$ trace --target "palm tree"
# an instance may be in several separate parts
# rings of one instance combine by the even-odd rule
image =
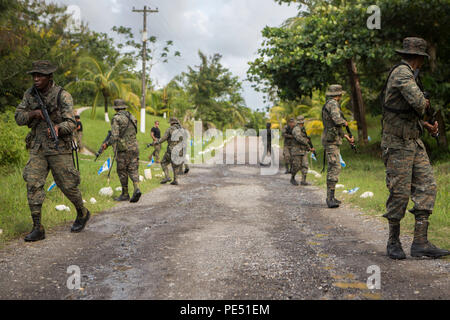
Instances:
[[[95,91],[95,96],[92,107],[92,118],[95,117],[97,103],[100,96],[103,96],[104,102],[105,121],[109,123],[108,110],[109,99],[120,98],[136,100],[132,93],[131,86],[136,80],[125,68],[129,61],[127,58],[117,61],[115,65],[111,66],[98,61],[92,57],[87,56],[81,58],[79,63],[80,73],[80,78],[76,81],[70,83],[65,87],[68,89],[73,88],[82,90],[88,88]]]

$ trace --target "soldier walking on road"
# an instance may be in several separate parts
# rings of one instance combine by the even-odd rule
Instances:
[[[427,240],[427,233],[429,224],[428,219],[432,213],[434,206],[437,188],[432,169],[424,144],[420,138],[424,127],[432,134],[438,133],[438,123],[430,124],[421,120],[427,108],[430,108],[430,102],[425,97],[417,82],[415,71],[420,69],[424,62],[425,57],[429,57],[426,51],[427,46],[426,41],[420,38],[405,38],[403,42],[403,49],[396,50],[402,57],[401,63],[395,66],[392,70],[384,90],[383,103],[382,155],[386,170],[386,184],[390,194],[386,204],[386,212],[383,216],[389,220],[389,239],[387,245],[387,255],[393,259],[406,259],[399,237],[400,233],[400,221],[404,217],[410,197],[415,206],[409,211],[415,215],[415,225],[414,238],[411,249],[411,256],[416,257],[426,256],[436,258],[449,255],[450,251],[437,248]]]
[[[282,136],[284,139],[284,144],[283,155],[286,168],[285,174],[293,173],[292,172],[292,152],[291,150],[294,144],[295,144],[295,140],[292,134],[293,129],[296,124],[295,119],[291,118],[288,123],[282,130]],[[291,181],[292,183],[292,178]]]
[[[340,101],[344,92],[341,85],[335,84],[329,87],[326,93],[326,102],[322,110],[322,118],[324,129],[322,136],[322,142],[328,166],[327,179],[327,196],[326,203],[329,208],[338,208],[341,202],[335,198],[335,190],[341,169],[340,160],[340,146],[344,137],[352,144],[354,143],[354,137],[351,138],[343,132],[343,126],[349,126],[342,116],[342,112],[340,108]]]
[[[129,201],[133,203],[138,202],[142,194],[139,188],[139,150],[136,136],[137,132],[137,120],[131,113],[125,110],[127,107],[124,101],[120,99],[116,99],[114,102],[114,108],[117,112],[111,121],[111,137],[103,146],[104,151],[109,146],[113,146],[117,161],[117,172],[122,188],[122,192],[120,196],[114,199],[116,201]],[[128,191],[128,176],[133,181],[134,192],[132,198],[130,199]]]
[[[291,180],[292,185],[298,185],[298,183],[295,179],[296,174],[301,170],[302,174],[302,178],[301,185],[306,186],[310,185],[306,180],[309,167],[307,153],[310,151],[315,152],[315,149],[311,149],[308,136],[304,127],[305,118],[301,115],[297,117],[297,123],[292,131],[292,135],[294,138],[292,146],[290,151],[292,159]]]
[[[162,139],[158,140],[157,143],[161,144],[167,141],[168,145],[166,152],[163,157],[161,164],[166,178],[161,181],[161,185],[167,183],[171,181],[169,173],[168,167],[171,163],[174,177],[172,185],[178,185],[178,181],[177,177],[184,160],[183,149],[183,145],[182,145],[184,138],[183,129],[179,122],[177,118],[170,118],[169,122],[170,126],[166,131]]]
[[[33,230],[25,237],[24,241],[37,241],[45,239],[45,230],[41,222],[41,211],[45,196],[44,186],[50,169],[56,184],[64,194],[75,206],[77,213],[76,219],[71,229],[72,232],[79,232],[83,230],[90,217],[90,211],[84,207],[82,196],[78,187],[80,183],[80,173],[75,168],[72,157],[73,146],[72,142],[76,124],[73,109],[73,103],[72,96],[53,81],[53,73],[58,69],[48,61],[37,61],[33,63],[32,70],[27,72],[33,76],[34,87],[27,90],[15,113],[15,120],[19,126],[27,126],[32,129],[26,138],[26,147],[29,152],[29,160],[23,172],[23,177],[27,184],[27,196],[33,222]],[[58,140],[57,146],[50,134],[50,129],[39,107],[38,94],[46,107]]]

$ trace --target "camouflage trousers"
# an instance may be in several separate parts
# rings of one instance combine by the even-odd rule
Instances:
[[[65,154],[46,156],[41,152],[36,153],[30,153],[30,158],[23,171],[23,177],[27,185],[27,194],[28,202],[32,215],[40,215],[42,205],[44,201],[46,193],[44,187],[49,171],[51,170],[55,183],[63,193],[74,205],[76,209],[81,209],[84,207],[81,193],[78,187],[80,183],[80,175],[79,171],[75,169],[71,154]]]
[[[287,146],[285,145],[283,149],[283,155],[285,163],[286,166],[290,165],[292,168],[292,159],[291,146]]]
[[[340,149],[338,145],[324,145],[325,150],[325,154],[327,162],[327,185],[333,190],[338,181],[341,170],[340,159]]]
[[[302,175],[307,175],[309,167],[307,152],[303,155],[293,155],[292,158],[292,175],[295,176],[300,170],[302,173]]]
[[[171,150],[167,150],[163,157],[162,161],[161,162],[161,166],[165,174],[166,178],[169,178],[169,174],[168,167],[170,165],[172,165],[172,169],[174,174],[174,180],[182,168],[183,164],[183,162],[179,164],[176,164],[172,161],[171,152],[172,154]]]
[[[128,188],[128,176],[134,184],[139,182],[139,150],[128,150],[130,151],[118,152],[117,155],[117,172],[121,184],[123,189]]]
[[[390,192],[386,205],[386,211],[385,218],[390,219],[400,220],[404,217],[410,197],[414,203],[414,207],[410,212],[427,211],[431,214],[434,206],[437,191],[437,187],[429,159],[425,150],[416,144],[415,150],[408,150],[384,148],[382,156],[386,169],[386,185]]]
[[[158,144],[154,146],[154,150],[152,154],[151,153],[151,157],[154,157],[155,161],[159,161],[160,160],[159,155],[161,150],[161,146],[162,145]]]
[[[82,141],[83,133],[82,131],[78,131],[75,135],[76,136],[77,144],[79,148],[80,151],[82,148]]]

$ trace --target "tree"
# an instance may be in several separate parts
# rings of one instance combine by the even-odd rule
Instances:
[[[205,125],[214,126],[221,128],[239,118],[240,109],[245,106],[244,101],[241,95],[242,86],[238,78],[232,75],[230,71],[222,66],[220,62],[222,56],[218,54],[208,57],[199,50],[200,65],[193,68],[188,66],[188,71],[182,74],[185,87],[190,97],[190,101],[195,109],[196,116],[201,118]]]
[[[80,60],[80,78],[66,86],[68,90],[72,89],[77,90],[83,90],[87,88],[95,91],[95,97],[92,104],[92,117],[95,117],[97,103],[100,97],[103,97],[105,117],[105,121],[109,123],[108,110],[108,104],[111,99],[123,97],[131,98],[131,85],[135,83],[136,78],[128,72],[127,65],[130,63],[128,59],[124,58],[119,60],[115,65],[110,66],[91,57],[82,57]]]
[[[354,117],[358,124],[360,142],[367,142],[367,128],[365,122],[365,106],[362,93],[367,92],[372,110],[377,110],[376,99],[389,69],[397,58],[394,49],[401,46],[401,40],[406,36],[422,36],[432,44],[438,43],[448,49],[447,41],[449,33],[445,23],[449,8],[449,3],[436,0],[427,1],[423,0],[414,1],[400,0],[390,1],[386,0],[378,1],[383,17],[381,30],[369,30],[366,26],[368,15],[366,9],[373,4],[370,0],[352,1],[300,1],[308,7],[296,17],[288,20],[282,27],[276,28],[267,27],[263,30],[264,42],[257,59],[250,63],[249,79],[255,82],[260,90],[275,89],[282,99],[294,100],[306,96],[311,96],[314,90],[324,91],[330,83],[349,83]],[[277,2],[292,2],[287,0],[280,0]]]

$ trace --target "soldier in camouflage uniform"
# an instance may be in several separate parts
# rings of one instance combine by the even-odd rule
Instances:
[[[426,50],[427,46],[426,41],[420,38],[405,38],[403,42],[403,49],[396,50],[403,58],[400,64],[393,68],[387,82],[384,92],[382,145],[382,155],[386,170],[386,184],[390,194],[386,204],[386,212],[384,216],[389,222],[389,239],[387,245],[387,255],[393,259],[405,259],[406,255],[403,251],[399,238],[400,232],[400,221],[404,217],[410,197],[415,206],[409,211],[415,215],[415,224],[414,239],[411,249],[411,256],[416,257],[426,256],[436,258],[450,254],[450,251],[437,248],[427,240],[427,232],[429,224],[428,218],[433,211],[437,189],[432,168],[423,143],[420,138],[424,127],[432,134],[436,134],[438,130],[437,122],[433,125],[421,120],[424,113],[430,105],[416,81],[414,72],[422,66],[427,55]]]
[[[304,125],[305,120],[303,116],[297,116],[297,122],[296,126],[292,129],[292,135],[294,138],[294,142],[290,150],[292,158],[292,162],[291,183],[294,185],[299,185],[295,179],[296,174],[301,170],[302,174],[302,178],[301,185],[305,186],[310,185],[306,180],[308,171],[308,158],[307,153],[310,151],[314,152],[315,150],[310,148],[308,137]]]
[[[137,120],[131,113],[125,110],[127,107],[124,101],[120,99],[116,99],[114,102],[114,108],[117,112],[111,121],[111,138],[103,146],[104,149],[113,144],[113,146],[117,161],[117,171],[122,187],[122,192],[120,196],[114,199],[116,201],[129,201],[133,203],[138,202],[142,194],[139,188],[139,152],[138,143],[136,138],[137,130]],[[134,192],[132,198],[130,199],[128,191],[128,177],[133,181]]]
[[[282,130],[282,136],[284,139],[284,144],[283,155],[285,163],[286,169],[285,175],[286,174],[292,173],[292,157],[291,150],[294,144],[295,144],[295,140],[292,134],[292,131],[296,123],[294,118],[291,118],[288,122],[288,123]]]
[[[184,136],[183,129],[179,122],[176,118],[170,118],[169,122],[170,126],[166,131],[164,135],[161,139],[155,142],[161,144],[167,141],[168,145],[166,152],[161,162],[162,167],[166,178],[161,181],[161,185],[167,183],[171,181],[169,173],[168,167],[171,163],[173,172],[174,178],[172,185],[178,185],[177,177],[181,167],[185,158],[183,155],[183,138]]]
[[[340,106],[340,101],[343,93],[341,85],[330,85],[326,94],[326,99],[327,101],[322,110],[322,118],[324,129],[322,136],[322,142],[328,166],[327,179],[327,196],[326,203],[329,208],[335,208],[339,207],[340,201],[335,198],[335,190],[341,169],[340,160],[340,146],[344,137],[352,144],[354,143],[354,138],[351,138],[343,132],[343,126],[348,126],[348,123],[344,120]]]
[[[180,166],[179,173],[181,175],[185,175],[189,173],[190,169],[189,165],[189,161],[187,152],[186,152],[184,160],[183,165]],[[183,127],[184,132],[183,141],[183,145],[186,151],[188,150],[188,143],[189,143],[188,139],[189,135],[187,129]],[[184,171],[183,169],[184,166]]]
[[[33,231],[25,237],[24,241],[38,241],[45,238],[45,230],[41,223],[41,210],[45,197],[44,185],[50,169],[57,186],[76,207],[77,217],[70,231],[79,232],[83,230],[90,217],[90,213],[84,206],[81,193],[78,187],[80,183],[80,172],[75,169],[72,157],[72,142],[76,123],[73,111],[73,101],[71,95],[53,81],[53,73],[58,69],[48,61],[35,61],[32,70],[28,72],[33,78],[34,84],[41,96],[52,122],[59,141],[56,149],[55,142],[51,137],[48,126],[38,105],[38,101],[31,87],[25,93],[22,101],[17,108],[15,114],[15,120],[19,126],[28,126],[31,130],[26,139],[26,147],[29,151],[29,160],[23,172],[23,177],[27,184],[27,196],[33,222]]]

